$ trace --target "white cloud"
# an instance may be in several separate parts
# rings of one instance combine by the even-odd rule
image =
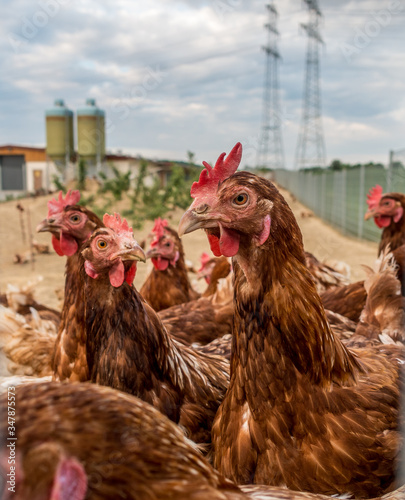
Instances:
[[[3,64],[0,79],[0,134],[3,142],[45,144],[44,112],[56,98],[63,98],[73,111],[82,105],[87,97],[96,97],[99,106],[106,110],[110,126],[107,137],[107,147],[144,151],[184,159],[187,150],[195,151],[199,159],[214,158],[241,139],[252,144],[260,133],[265,55],[259,48],[266,43],[264,3],[257,1],[173,0],[139,1],[119,0],[113,3],[106,0],[50,0],[40,3],[27,0],[12,0],[3,11],[0,27],[5,34],[0,49]],[[405,69],[402,63],[404,34],[401,27],[405,10],[392,15],[388,23],[348,60],[342,51],[344,44],[354,44],[356,35],[375,22],[376,13],[389,8],[391,1],[363,0],[323,0],[320,4],[324,14],[321,31],[326,44],[321,54],[322,102],[328,160],[338,157],[354,162],[365,155],[370,159],[385,161],[388,150],[401,142],[405,107]],[[282,93],[283,133],[288,167],[292,165],[301,115],[306,39],[299,25],[308,19],[303,3],[288,0],[278,1],[281,61],[279,68]],[[43,5],[59,2],[59,8],[42,27],[37,25]],[[9,41],[14,36],[15,46]]]

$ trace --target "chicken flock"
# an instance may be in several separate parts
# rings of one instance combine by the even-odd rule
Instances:
[[[20,290],[11,285],[0,299],[1,432],[3,444],[0,456],[2,500],[221,499],[317,500],[331,497],[405,499],[402,427],[405,423],[401,395],[404,389],[405,339],[404,295],[405,245],[405,194],[383,193],[379,185],[369,192],[366,219],[372,218],[383,230],[375,267],[367,269],[367,279],[351,284],[349,278],[304,250],[301,232],[293,213],[273,182],[238,169],[243,149],[239,142],[228,155],[221,154],[214,167],[205,162],[199,181],[191,185],[192,204],[183,215],[177,231],[164,220],[156,219],[147,252],[138,244],[131,227],[119,214],[105,214],[102,220],[81,204],[79,191],[69,191],[49,201],[47,217],[38,225],[37,232],[50,232],[53,249],[66,261],[65,291],[62,313],[35,302],[30,285]],[[181,237],[203,228],[214,257],[203,253],[198,276],[206,281],[206,291],[197,294],[190,281]],[[139,291],[133,285],[137,267],[150,258],[154,267]],[[10,431],[10,393],[17,439],[11,463],[6,438]],[[15,471],[10,480],[10,463]]]

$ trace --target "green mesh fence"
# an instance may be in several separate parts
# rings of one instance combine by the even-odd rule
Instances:
[[[364,215],[367,210],[366,196],[369,190],[377,184],[383,187],[384,192],[400,192],[405,193],[405,150],[394,152],[390,156],[390,164],[388,169],[374,166],[364,166],[336,171],[329,170],[315,171],[302,171],[274,170],[272,178],[281,186],[287,189],[301,202],[309,208],[318,216],[325,220],[345,234],[374,241],[379,241],[382,231],[375,225],[373,220],[364,221]]]

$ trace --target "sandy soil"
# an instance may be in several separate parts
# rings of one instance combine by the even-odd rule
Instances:
[[[0,292],[4,292],[8,283],[22,285],[42,277],[42,281],[37,284],[35,290],[36,299],[40,302],[52,307],[58,307],[59,303],[55,290],[62,290],[64,285],[64,273],[65,259],[56,255],[50,243],[50,237],[49,233],[35,234],[35,227],[47,214],[47,202],[50,196],[25,199],[20,201],[25,210],[24,223],[27,229],[27,214],[29,213],[34,238],[40,243],[49,244],[51,253],[35,256],[35,262],[19,265],[13,264],[14,254],[28,251],[29,245],[23,242],[20,224],[20,214],[16,207],[18,201],[11,201],[0,204]],[[372,265],[377,255],[377,244],[344,236],[322,221],[314,216],[305,216],[310,212],[287,192],[282,190],[282,192],[295,214],[303,233],[305,248],[320,260],[332,259],[343,261],[351,266],[351,281],[362,279],[366,275],[361,265]],[[199,257],[203,251],[209,252],[209,247],[205,235],[201,230],[183,237],[186,258],[199,268]],[[150,269],[150,263],[145,265],[139,263],[135,284],[139,288],[144,281]],[[143,229],[135,233],[139,241],[146,237],[154,223],[147,221]],[[177,226],[183,211],[178,210],[171,214],[169,222],[173,227]]]

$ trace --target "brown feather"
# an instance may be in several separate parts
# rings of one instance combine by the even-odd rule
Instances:
[[[84,306],[82,298],[84,282],[79,271],[82,259],[78,252],[72,256],[67,258],[65,275],[66,273],[64,301],[58,333],[51,364],[53,369],[55,380],[85,381],[89,379],[86,351],[85,350],[86,340],[84,326]],[[65,207],[64,212],[68,213],[72,210],[79,210],[88,217],[90,234],[95,228],[104,226],[100,219],[92,212],[81,206],[77,205]],[[86,239],[76,239],[79,249]]]
[[[296,492],[283,488],[252,485],[239,488],[227,480],[211,467],[191,442],[185,438],[180,429],[152,407],[136,398],[105,387],[88,384],[61,384],[53,382],[18,387],[15,391],[16,403],[16,426],[18,430],[16,492],[3,495],[4,500],[49,500],[49,492],[55,484],[61,487],[62,498],[68,498],[73,483],[83,480],[78,473],[82,469],[87,485],[85,496],[86,500],[110,500],[114,498],[124,498],[128,500],[235,500],[239,499],[274,500],[328,500],[326,496]],[[74,460],[78,468],[64,484],[56,472],[62,460]],[[4,414],[7,403],[7,395],[0,397],[0,407],[3,411],[0,421],[0,431],[3,436],[7,433],[7,419]],[[377,500],[402,500],[405,491],[403,487]],[[8,473],[9,467],[5,460],[0,460],[1,475]]]
[[[211,427],[217,408],[222,400],[229,383],[229,364],[226,359],[194,350],[176,341],[168,334],[157,313],[147,304],[136,290],[125,282],[119,287],[115,288],[109,282],[109,268],[100,268],[98,279],[93,279],[86,275],[83,267],[82,272],[85,285],[82,298],[85,309],[86,348],[89,365],[90,380],[99,384],[109,386],[137,396],[157,408],[175,422],[183,426],[189,436],[197,442],[210,442]],[[91,255],[91,243],[97,236],[97,230],[83,247],[83,255],[88,259]]]

